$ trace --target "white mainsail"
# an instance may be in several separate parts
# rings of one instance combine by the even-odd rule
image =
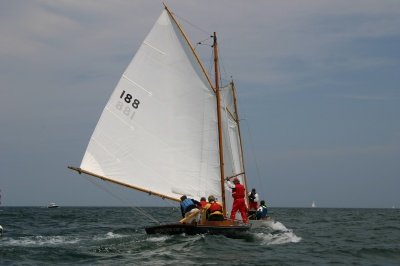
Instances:
[[[203,196],[214,195],[221,199],[221,182],[219,166],[218,138],[216,97],[210,84],[185,38],[165,9],[122,76],[103,111],[89,143],[81,164],[81,169],[126,184],[176,199],[185,194],[198,199]]]

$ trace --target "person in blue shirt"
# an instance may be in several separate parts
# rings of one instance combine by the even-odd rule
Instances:
[[[199,211],[198,207],[201,206],[201,203],[196,200],[188,198],[186,197],[188,196],[184,195],[180,198],[181,200],[180,205],[182,217],[187,217],[191,214],[196,211],[199,212]],[[199,215],[195,215],[197,216],[191,218],[191,219],[186,220],[186,223],[190,223],[195,220],[198,222],[199,218]]]
[[[263,199],[260,203],[260,206],[257,210],[256,215],[256,219],[259,220],[260,220],[267,217],[268,211],[267,207],[264,200]]]

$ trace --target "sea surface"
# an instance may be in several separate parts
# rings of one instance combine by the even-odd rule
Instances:
[[[0,207],[0,224],[4,229],[3,235],[0,239],[0,265],[179,265],[326,265],[330,264],[349,265],[400,265],[400,209],[335,209],[313,208],[275,208],[269,209],[276,222],[252,231],[243,239],[232,239],[221,236],[204,235],[188,236],[184,235],[170,236],[147,236],[144,230],[145,226],[154,224],[147,214],[160,221],[173,222],[179,219],[179,210],[175,208],[141,208],[140,211],[127,207],[61,207],[57,209],[51,209],[35,207]]]

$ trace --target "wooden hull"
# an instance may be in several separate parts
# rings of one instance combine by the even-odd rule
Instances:
[[[232,238],[240,238],[245,236],[247,231],[250,229],[250,225],[235,224],[231,222],[227,221],[223,221],[219,222],[208,222],[204,224],[185,224],[179,223],[169,224],[147,227],[145,229],[147,234],[158,234],[171,235],[182,234],[193,235],[200,234],[223,235]]]

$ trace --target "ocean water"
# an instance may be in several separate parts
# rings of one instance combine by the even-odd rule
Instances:
[[[0,265],[179,265],[324,265],[328,264],[379,265],[400,265],[400,209],[374,209],[270,208],[276,223],[270,223],[261,228],[253,230],[243,239],[230,239],[223,236],[200,235],[192,236],[179,235],[175,236],[147,236],[144,230],[145,226],[153,224],[144,214],[132,208],[124,207],[97,208],[93,207],[63,207],[56,209],[32,207],[1,207],[0,212],[0,224],[4,229],[3,235],[0,239]],[[142,208],[145,212],[150,214],[158,220],[168,222],[173,222],[179,219],[179,210],[175,208]]]

